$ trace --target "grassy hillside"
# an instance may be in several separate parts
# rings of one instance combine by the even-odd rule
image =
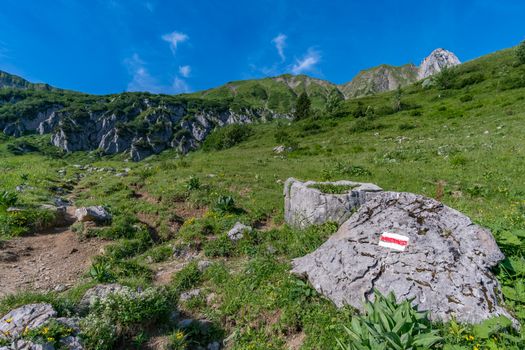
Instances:
[[[491,229],[507,258],[495,272],[502,285],[506,305],[521,323],[525,323],[525,172],[525,145],[523,141],[525,126],[525,66],[517,63],[512,48],[463,64],[436,77],[433,87],[424,88],[419,83],[395,92],[342,102],[333,115],[294,122],[281,120],[252,126],[247,140],[223,151],[197,151],[180,158],[174,151],[167,151],[139,163],[125,163],[117,158],[99,157],[95,152],[60,156],[39,137],[30,136],[19,139],[3,138],[0,147],[0,187],[12,193],[22,182],[32,188],[18,194],[18,205],[29,208],[52,199],[53,187],[69,186],[77,205],[101,204],[107,206],[115,216],[111,227],[88,229],[82,234],[102,236],[115,241],[94,263],[110,280],[136,287],[153,285],[157,271],[184,262],[184,254],[193,254],[214,262],[203,274],[192,262],[176,273],[167,288],[175,297],[183,291],[199,286],[201,295],[179,303],[180,310],[193,317],[213,320],[215,337],[228,336],[229,349],[287,349],[299,344],[304,349],[336,349],[336,338],[348,343],[349,337],[344,328],[357,314],[349,308],[338,309],[289,273],[291,259],[313,251],[337,228],[331,224],[302,231],[291,230],[283,222],[282,183],[289,177],[313,180],[347,179],[375,183],[387,190],[416,192],[430,197],[437,196],[446,204],[463,212],[479,224]],[[435,348],[454,349],[522,349],[525,345],[523,326],[518,333],[506,325],[486,324],[474,327],[452,323],[433,326],[444,340]],[[241,100],[286,109],[293,99],[292,91],[271,78],[258,81],[239,82],[202,93],[205,98]],[[32,300],[50,300],[67,312],[86,288],[97,282],[86,276],[78,286],[61,294],[15,296],[1,301],[0,313],[15,305]],[[121,334],[121,342],[131,344],[152,334],[171,335],[172,344],[195,341],[206,343],[208,335],[186,331],[180,335],[175,327],[167,325],[159,330]],[[254,226],[256,231],[235,245],[225,235],[237,220]],[[22,141],[35,146],[35,152],[18,156],[13,154],[16,145]],[[2,212],[3,238],[9,240],[10,215]],[[271,149],[278,144],[293,145],[294,151],[278,155]],[[116,170],[93,172],[79,169],[76,164]],[[117,177],[114,173],[130,167],[129,177]],[[314,85],[323,96],[325,87]],[[138,319],[137,324],[148,324],[146,319]],[[313,104],[321,106],[320,96]],[[182,254],[172,255],[173,248]]]

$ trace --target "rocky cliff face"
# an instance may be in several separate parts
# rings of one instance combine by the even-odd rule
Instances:
[[[423,60],[418,69],[418,78],[419,80],[423,79],[440,72],[443,68],[452,67],[458,65],[461,63],[455,54],[447,50],[440,48],[433,51],[430,55]]]
[[[322,109],[330,98],[347,99],[391,90],[408,85],[438,72],[443,69],[460,63],[455,54],[443,49],[436,49],[417,67],[411,64],[399,67],[383,65],[364,71],[347,84],[337,85],[327,81],[302,75],[295,76],[287,74],[272,78],[232,82],[220,87],[185,96],[174,96],[131,93],[103,96],[95,96],[57,89],[45,84],[33,84],[19,77],[0,71],[0,130],[8,135],[18,137],[28,133],[51,134],[51,143],[67,152],[97,150],[105,154],[129,153],[130,158],[137,161],[172,147],[184,154],[197,148],[214,128],[232,124],[244,124],[276,118],[290,118],[297,97],[305,91],[311,99],[313,108]]]
[[[232,124],[246,124],[258,121],[264,121],[274,118],[288,118],[288,115],[274,113],[270,111],[245,108],[235,110],[224,106],[212,106],[195,108],[183,100],[170,102],[162,101],[152,101],[147,98],[133,100],[125,111],[111,109],[110,105],[104,107],[88,106],[78,109],[62,105],[54,105],[45,109],[33,111],[13,120],[0,120],[0,130],[8,135],[18,137],[28,133],[51,134],[51,143],[67,152],[99,150],[104,154],[128,153],[132,160],[137,161],[170,148],[176,149],[183,154],[197,148],[214,128]]]

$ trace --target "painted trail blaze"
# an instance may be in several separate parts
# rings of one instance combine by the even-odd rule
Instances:
[[[409,237],[403,235],[387,232],[383,232],[380,237],[378,245],[384,247],[400,251],[404,251],[408,245],[409,241]]]

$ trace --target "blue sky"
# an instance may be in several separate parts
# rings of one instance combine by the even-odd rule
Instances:
[[[150,0],[46,0],[3,0],[0,9],[0,69],[22,76],[32,81],[46,82],[54,86],[97,94],[137,91],[172,93],[202,90],[220,85],[229,81],[276,75],[284,73],[304,73],[338,83],[348,82],[362,69],[383,63],[398,65],[410,62],[417,64],[436,47],[443,47],[456,53],[463,62],[497,50],[515,45],[525,37],[525,1],[479,1],[470,0],[446,1],[396,1],[282,0],[198,0],[172,1]]]

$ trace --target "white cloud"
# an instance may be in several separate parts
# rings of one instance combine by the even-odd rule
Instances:
[[[155,6],[151,1],[150,3],[149,1],[145,3],[145,6],[149,12],[153,13],[155,10]]]
[[[175,54],[178,44],[186,41],[190,38],[185,33],[174,31],[175,32],[165,34],[161,36],[162,40],[163,40],[169,43],[173,54]]]
[[[173,94],[190,92],[191,88],[186,81],[178,77],[175,77],[171,85],[167,86],[160,83],[157,78],[151,75],[146,66],[146,64],[136,52],[129,58],[124,61],[125,66],[126,65],[131,76],[131,80],[128,84],[127,91],[145,91],[153,93],[158,93]]]
[[[313,49],[309,49],[307,53],[300,59],[296,59],[296,63],[291,67],[292,74],[301,74],[305,72],[310,72],[315,71],[316,66],[321,60],[321,55],[319,51]]]
[[[179,66],[179,73],[182,77],[187,78],[191,73],[191,67],[189,65],[185,65],[183,66]]]
[[[175,78],[172,85],[172,89],[173,93],[187,93],[191,91],[190,87],[189,86],[186,81],[180,78],[176,77]]]
[[[273,42],[281,59],[283,63],[286,59],[284,52],[284,48],[286,47],[286,42],[287,36],[281,33],[272,39],[272,44]]]

